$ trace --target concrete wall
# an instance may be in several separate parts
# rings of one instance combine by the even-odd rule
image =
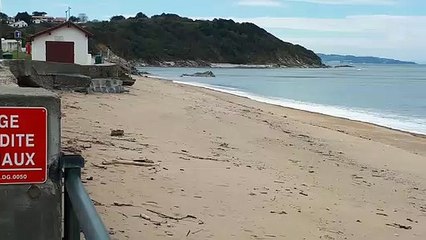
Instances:
[[[10,67],[10,70],[18,80],[18,85],[26,87],[41,87],[49,89],[55,88],[52,84],[55,82],[52,76],[57,75],[64,75],[69,74],[80,75],[84,75],[93,79],[98,78],[108,78],[122,80],[124,85],[129,86],[133,85],[135,81],[123,71],[121,67],[113,64],[105,65],[107,64],[95,65],[81,65],[61,63],[52,63],[37,61],[13,60],[4,62]],[[55,84],[56,85],[61,83],[57,80]],[[62,83],[65,85],[68,83]]]
[[[2,65],[1,61],[0,64],[0,85],[17,86],[17,80],[14,75],[10,72],[8,67]]]
[[[88,52],[88,36],[83,32],[72,26],[68,27],[65,26],[61,28],[54,30],[49,34],[49,33],[36,37],[32,43],[32,60],[46,61],[46,41],[55,41],[74,42],[74,62],[77,64],[86,65],[91,64],[91,56]]]
[[[48,111],[48,179],[45,184],[31,185],[0,185],[0,240],[61,240],[62,198],[62,187],[59,160],[61,138],[60,121],[61,116],[60,105],[60,100],[58,96],[44,89],[4,87],[0,86],[0,106],[41,107],[45,107]]]

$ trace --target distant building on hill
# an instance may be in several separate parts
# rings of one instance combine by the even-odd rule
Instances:
[[[17,21],[9,24],[10,27],[17,28],[21,28],[28,27],[28,25],[25,21],[19,20],[21,21]]]
[[[8,24],[12,24],[12,23],[16,22],[16,21],[14,17],[8,17],[7,22]]]
[[[32,60],[52,62],[69,63],[73,63],[83,65],[88,65],[92,64],[92,57],[88,52],[88,40],[93,34],[76,24],[70,22],[66,22],[37,33],[30,37],[32,53],[31,51]]]
[[[57,17],[53,19],[53,22],[56,23],[63,23],[67,21],[65,17]]]
[[[40,13],[36,15],[32,15],[32,23],[37,24],[49,22],[47,23],[63,23],[67,21],[67,19],[63,17],[53,17],[47,16],[47,14],[43,12],[43,13],[40,14]]]
[[[44,15],[40,16],[32,16],[32,21],[34,24],[38,24],[46,22],[53,22],[54,18],[55,17],[51,17]]]

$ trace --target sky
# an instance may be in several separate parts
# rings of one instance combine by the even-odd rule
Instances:
[[[164,13],[175,13],[182,16],[199,19],[208,19],[221,18],[232,19],[238,22],[253,22],[283,40],[302,45],[318,53],[350,54],[364,56],[379,56],[426,63],[426,0],[119,0],[0,0],[2,11],[9,15],[14,15],[19,11],[45,11],[51,16],[65,16],[66,7],[70,6],[72,15],[85,12],[91,19],[105,20],[114,15],[134,16],[138,12],[142,12],[149,16]]]

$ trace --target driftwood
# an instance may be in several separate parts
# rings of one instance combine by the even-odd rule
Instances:
[[[100,165],[93,163],[91,163],[92,166],[103,169],[107,169],[107,167],[105,166]]]
[[[220,162],[229,162],[229,160],[222,160],[214,158],[208,157],[204,157],[192,155],[186,152],[173,152],[173,153],[186,156],[187,157],[195,159],[204,160]]]
[[[171,219],[174,220],[178,221],[183,220],[188,218],[192,219],[196,219],[198,218],[192,215],[187,215],[183,217],[175,217],[164,214],[150,209],[148,209],[146,210],[152,213],[154,213],[163,218]]]
[[[119,137],[124,136],[124,130],[118,129],[116,130],[111,130],[110,136]]]
[[[130,160],[122,158],[118,158],[115,160],[125,161],[132,162],[143,163],[154,164],[156,163],[152,160],[147,159],[145,158],[146,159]]]
[[[134,205],[133,204],[123,203],[114,202],[113,205],[114,206],[120,206],[118,207],[125,206],[134,207]]]
[[[152,223],[155,225],[159,226],[163,223],[162,222],[153,220],[147,215],[143,214],[138,214],[140,215],[133,215],[133,217],[135,217],[143,219]]]
[[[125,214],[121,212],[118,212],[118,213],[127,218],[129,217]]]
[[[391,227],[403,229],[407,230],[411,230],[413,228],[410,226],[408,226],[396,223],[391,223],[393,224],[386,224],[386,225]]]
[[[159,166],[159,164],[157,163],[150,163],[140,162],[140,160],[127,161],[121,160],[113,160],[111,161],[104,161],[103,160],[102,165],[130,165],[144,167],[150,167]]]

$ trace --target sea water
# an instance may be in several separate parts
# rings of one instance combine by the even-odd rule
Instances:
[[[295,68],[266,69],[244,68],[162,68],[152,67],[139,69],[158,77],[186,84],[203,87],[250,98],[257,101],[288,107],[371,123],[391,128],[415,133],[426,134],[426,65],[359,65],[352,68],[301,69]],[[179,77],[183,74],[188,74],[204,71],[211,71],[217,76],[213,78],[191,77]]]

